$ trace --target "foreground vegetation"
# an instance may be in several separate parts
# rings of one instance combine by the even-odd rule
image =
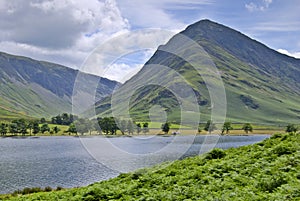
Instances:
[[[8,195],[1,198],[5,200],[101,200],[244,200],[300,200],[300,134],[276,134],[260,143],[252,145],[236,148],[232,148],[227,150],[215,149],[208,153],[200,156],[188,158],[183,160],[159,165],[152,168],[139,170],[133,173],[122,174],[115,178],[90,185],[86,187],[70,189],[66,189],[59,191],[43,192],[26,195]]]

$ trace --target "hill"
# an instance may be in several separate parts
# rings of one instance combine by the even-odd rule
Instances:
[[[130,115],[137,120],[149,120],[149,112],[153,106],[159,106],[166,112],[169,120],[178,122],[182,113],[179,108],[185,100],[193,96],[184,94],[178,89],[190,89],[196,97],[202,121],[210,120],[212,108],[221,102],[213,103],[213,95],[209,87],[215,85],[224,84],[226,98],[223,102],[227,114],[226,119],[230,121],[237,122],[274,123],[298,122],[300,118],[300,60],[281,54],[237,31],[223,25],[207,20],[203,20],[189,26],[183,31],[172,38],[167,44],[160,46],[138,74],[125,83],[120,89],[120,103],[128,102]],[[102,115],[111,113],[111,100],[107,99],[96,104],[98,113]],[[187,45],[184,41],[191,40],[201,47],[200,51],[195,51],[193,44]],[[191,119],[199,114],[196,110],[190,111],[184,109],[192,114]],[[125,110],[127,106],[121,105],[116,107],[119,112]],[[189,85],[185,86],[177,80],[182,79]],[[223,81],[216,84],[217,76]],[[180,99],[173,91],[182,94]],[[131,93],[132,89],[136,92]]]
[[[32,117],[49,117],[64,112],[71,112],[72,109],[71,104],[74,84],[79,71],[67,67],[52,63],[34,60],[29,58],[1,53],[0,51],[0,118]],[[119,83],[103,78],[100,81],[97,91],[98,100],[111,93],[114,87]],[[95,82],[100,78],[94,75],[80,73],[86,80],[86,86],[82,86],[82,89],[89,86],[89,82]]]
[[[121,174],[116,178],[96,183],[86,187],[78,188],[47,193],[38,193],[19,197],[3,196],[3,200],[209,200],[300,200],[300,194],[299,188],[300,184],[299,176],[300,168],[300,148],[299,144],[300,140],[300,135],[290,134],[276,134],[260,143],[237,148],[232,148],[224,151],[220,149],[215,149],[204,155],[193,157],[167,164],[159,165],[152,168],[139,170],[133,173]]]

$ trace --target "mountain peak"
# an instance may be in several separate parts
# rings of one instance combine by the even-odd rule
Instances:
[[[189,26],[179,34],[184,35],[200,45],[207,53],[219,71],[225,86],[227,101],[227,118],[232,121],[243,122],[261,122],[265,123],[274,122],[285,122],[289,121],[294,122],[299,118],[300,105],[298,100],[300,96],[300,60],[283,55],[261,43],[229,27],[217,23],[207,19],[195,23]],[[141,77],[146,78],[146,73],[151,71],[156,65],[165,66],[179,73],[187,80],[194,92],[201,110],[201,117],[209,119],[210,115],[209,113],[212,105],[209,92],[202,78],[189,63],[180,57],[163,50],[178,48],[177,52],[185,52],[189,58],[201,58],[201,52],[190,51],[190,46],[186,45],[182,45],[180,38],[175,35],[171,40],[156,51],[140,72],[126,83],[129,86]],[[177,111],[180,111],[176,98],[165,89],[150,86],[142,89],[137,93],[143,94],[143,96],[137,95],[132,98],[132,105],[131,110],[138,118],[143,119],[147,118],[145,111],[155,104],[159,104],[167,111],[171,119],[176,121],[180,118]],[[168,75],[166,72],[164,80]],[[146,98],[142,98],[146,94]]]

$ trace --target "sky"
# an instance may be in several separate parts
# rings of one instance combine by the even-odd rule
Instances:
[[[173,33],[183,30],[189,25],[203,19],[209,19],[233,28],[253,38],[282,53],[295,57],[300,58],[300,5],[298,0],[190,0],[68,0],[0,0],[0,51],[18,55],[27,56],[39,60],[44,60],[57,63],[102,76],[101,67],[83,68],[84,63],[93,51],[114,38],[139,30],[152,29],[167,30]],[[119,59],[110,65],[110,70],[105,77],[124,82],[124,75],[132,74],[140,69],[142,65],[152,54],[157,47],[152,47],[132,54],[135,56],[121,55]],[[158,44],[167,42],[171,35],[162,37],[155,32],[155,34],[145,36],[144,32],[140,32],[144,48],[154,40]]]

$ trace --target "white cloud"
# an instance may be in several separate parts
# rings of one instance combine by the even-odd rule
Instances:
[[[257,31],[266,31],[279,32],[296,31],[300,31],[300,22],[297,20],[292,19],[288,21],[283,20],[279,19],[278,21],[274,21],[262,22],[258,23],[250,29]]]
[[[264,11],[269,8],[270,4],[272,4],[272,0],[261,0],[263,1],[259,4],[258,4],[251,2],[247,4],[245,4],[245,8],[250,12],[259,11]]]
[[[117,0],[118,4],[119,5],[123,15],[130,20],[130,22],[139,28],[158,28],[173,29],[171,30],[177,29],[181,30],[187,26],[187,24],[183,23],[180,17],[174,16],[175,12],[170,12],[173,10],[184,10],[199,9],[201,6],[214,4],[217,1],[213,0],[184,0],[186,1],[179,0],[142,0],[144,1],[136,0]]]
[[[155,29],[143,29],[141,30],[133,31],[121,34],[114,37],[98,46],[89,56],[82,67],[81,70],[85,72],[89,72],[95,74],[122,82],[126,81],[126,74],[139,68],[150,58],[158,46],[167,42],[175,33],[167,30]],[[143,54],[138,54],[139,52],[143,52]]]
[[[123,83],[129,79],[137,73],[143,66],[143,64],[137,64],[131,65],[123,63],[119,64],[112,64],[107,72],[106,72],[107,78],[112,80],[116,80],[122,83]]]
[[[0,1],[0,50],[14,54],[18,54],[32,57],[36,59],[45,60],[56,62],[73,67],[79,67],[86,56],[98,45],[113,35],[130,29],[128,21],[123,18],[116,4],[113,0],[100,1],[96,0],[91,0],[87,1],[81,0],[72,1],[66,0],[33,0],[29,1],[9,0],[4,1]]]
[[[283,49],[278,49],[277,51],[281,53],[295,58],[299,58],[300,60],[300,52],[297,52],[291,53],[287,50]]]
[[[98,47],[109,39],[129,32],[131,28],[129,22],[119,10],[120,6],[113,0],[36,0],[23,1],[15,0],[2,0],[0,3],[0,51],[31,57],[40,60],[45,60],[65,65],[74,68],[80,69],[82,63],[96,47]],[[125,0],[120,3],[126,11],[125,13],[132,13],[134,26],[145,25],[139,27],[162,27],[176,29],[176,33],[186,25],[173,18],[164,10],[166,5],[175,5],[184,7],[186,5],[178,0],[172,1],[170,0],[136,1],[136,2]],[[128,40],[137,46],[153,47],[153,44],[158,46],[169,39],[171,35],[155,34],[144,32],[131,37],[129,33]],[[127,63],[123,65],[118,64],[114,64],[115,70],[112,74],[114,79],[121,81],[122,77],[118,77],[129,72],[129,65],[133,69],[138,69],[151,55],[140,59],[139,66],[135,62],[131,65]],[[110,57],[101,55],[96,58],[93,66],[87,69],[81,69],[86,72],[95,74],[102,75],[100,66]],[[124,51],[127,47],[121,40],[116,44],[111,45],[109,54],[114,54]],[[188,0],[187,4],[196,5],[200,3],[195,0]],[[208,4],[212,0],[202,0],[200,4]],[[126,64],[128,68],[124,68]]]

